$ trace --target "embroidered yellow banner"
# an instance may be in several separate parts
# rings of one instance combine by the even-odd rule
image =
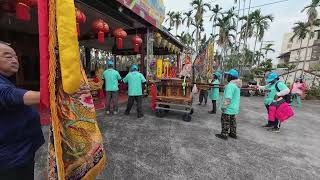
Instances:
[[[157,70],[156,77],[160,79],[161,78],[162,78],[163,64],[163,60],[161,59],[157,59],[156,66],[157,64]]]
[[[59,55],[61,70],[63,89],[67,94],[72,94],[78,91],[80,87],[80,80],[81,76],[80,69],[80,55],[78,41],[76,26],[76,21],[74,0],[56,0],[56,11],[57,31],[59,50]]]

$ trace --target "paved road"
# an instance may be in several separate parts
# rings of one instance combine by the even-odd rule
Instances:
[[[219,140],[213,135],[220,132],[220,114],[210,116],[207,112],[211,103],[207,106],[201,106],[195,105],[195,111],[192,121],[188,123],[181,120],[181,114],[170,113],[164,118],[157,118],[151,111],[149,104],[145,104],[145,117],[141,119],[136,119],[135,111],[129,116],[122,115],[106,117],[103,112],[98,112],[98,119],[101,130],[104,136],[108,160],[105,171],[96,179],[122,179],[127,180],[144,179],[148,180],[159,179],[211,179],[233,179],[242,180],[261,179],[316,180],[320,179],[320,101],[305,101],[302,109],[295,109],[296,116],[283,124],[280,134],[272,133],[260,127],[266,120],[266,113],[260,97],[241,98],[241,113],[237,118],[239,140],[231,139],[227,141]],[[36,179],[42,179],[46,158],[46,145],[38,153],[36,167]],[[122,113],[125,107],[121,107]],[[43,129],[47,134],[47,128]]]

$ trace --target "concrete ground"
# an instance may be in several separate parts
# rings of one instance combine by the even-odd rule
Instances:
[[[135,111],[129,116],[120,115],[106,117],[103,112],[98,112],[98,121],[105,140],[104,144],[107,151],[107,162],[105,170],[97,179],[115,180],[120,179],[127,180],[182,179],[221,179],[225,180],[230,179],[244,180],[259,179],[318,180],[320,177],[320,101],[305,101],[301,109],[294,108],[296,116],[283,124],[280,134],[269,132],[261,127],[266,121],[266,111],[261,97],[241,97],[241,113],[237,118],[239,140],[230,139],[226,141],[216,138],[215,134],[220,132],[220,114],[210,116],[207,112],[210,108],[211,102],[206,106],[194,105],[195,111],[191,122],[183,122],[180,113],[170,113],[164,118],[157,118],[151,111],[149,102],[144,104],[145,117],[137,120]],[[43,146],[37,154],[35,173],[36,179],[44,179],[44,173],[46,162],[46,146]],[[43,129],[47,137],[48,127]],[[123,112],[125,107],[123,106],[120,111]]]

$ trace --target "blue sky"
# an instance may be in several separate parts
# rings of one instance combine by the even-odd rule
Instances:
[[[272,14],[275,18],[274,22],[272,22],[271,26],[265,36],[264,40],[269,41],[274,41],[275,46],[274,47],[276,51],[275,53],[268,55],[274,59],[280,54],[281,50],[282,38],[285,32],[291,32],[295,22],[299,21],[305,21],[307,17],[306,18],[306,13],[301,13],[301,9],[311,2],[311,0],[288,0],[288,1],[266,6],[260,8],[263,14]],[[166,8],[166,12],[171,11],[181,11],[185,12],[191,9],[190,4],[191,0],[164,0]],[[208,2],[213,5],[218,4],[226,10],[234,6],[234,0],[205,0],[203,1]],[[280,0],[252,0],[252,6],[256,6],[268,3],[279,1]],[[210,36],[211,30],[212,23],[209,21],[209,17],[205,18],[205,25],[206,33]],[[187,28],[180,28],[179,32],[186,29]],[[253,42],[251,42],[251,46],[253,46]],[[250,0],[246,0],[247,3]],[[209,16],[209,14],[205,15],[205,16]]]

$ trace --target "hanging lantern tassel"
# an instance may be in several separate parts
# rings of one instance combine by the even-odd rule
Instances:
[[[117,40],[117,47],[118,49],[122,49],[123,45],[123,40],[124,39],[120,38],[115,39]]]
[[[98,34],[98,42],[102,44],[104,43],[104,32],[103,31],[99,31]]]
[[[134,52],[139,53],[139,48],[140,50],[139,44],[135,44],[134,47]]]

